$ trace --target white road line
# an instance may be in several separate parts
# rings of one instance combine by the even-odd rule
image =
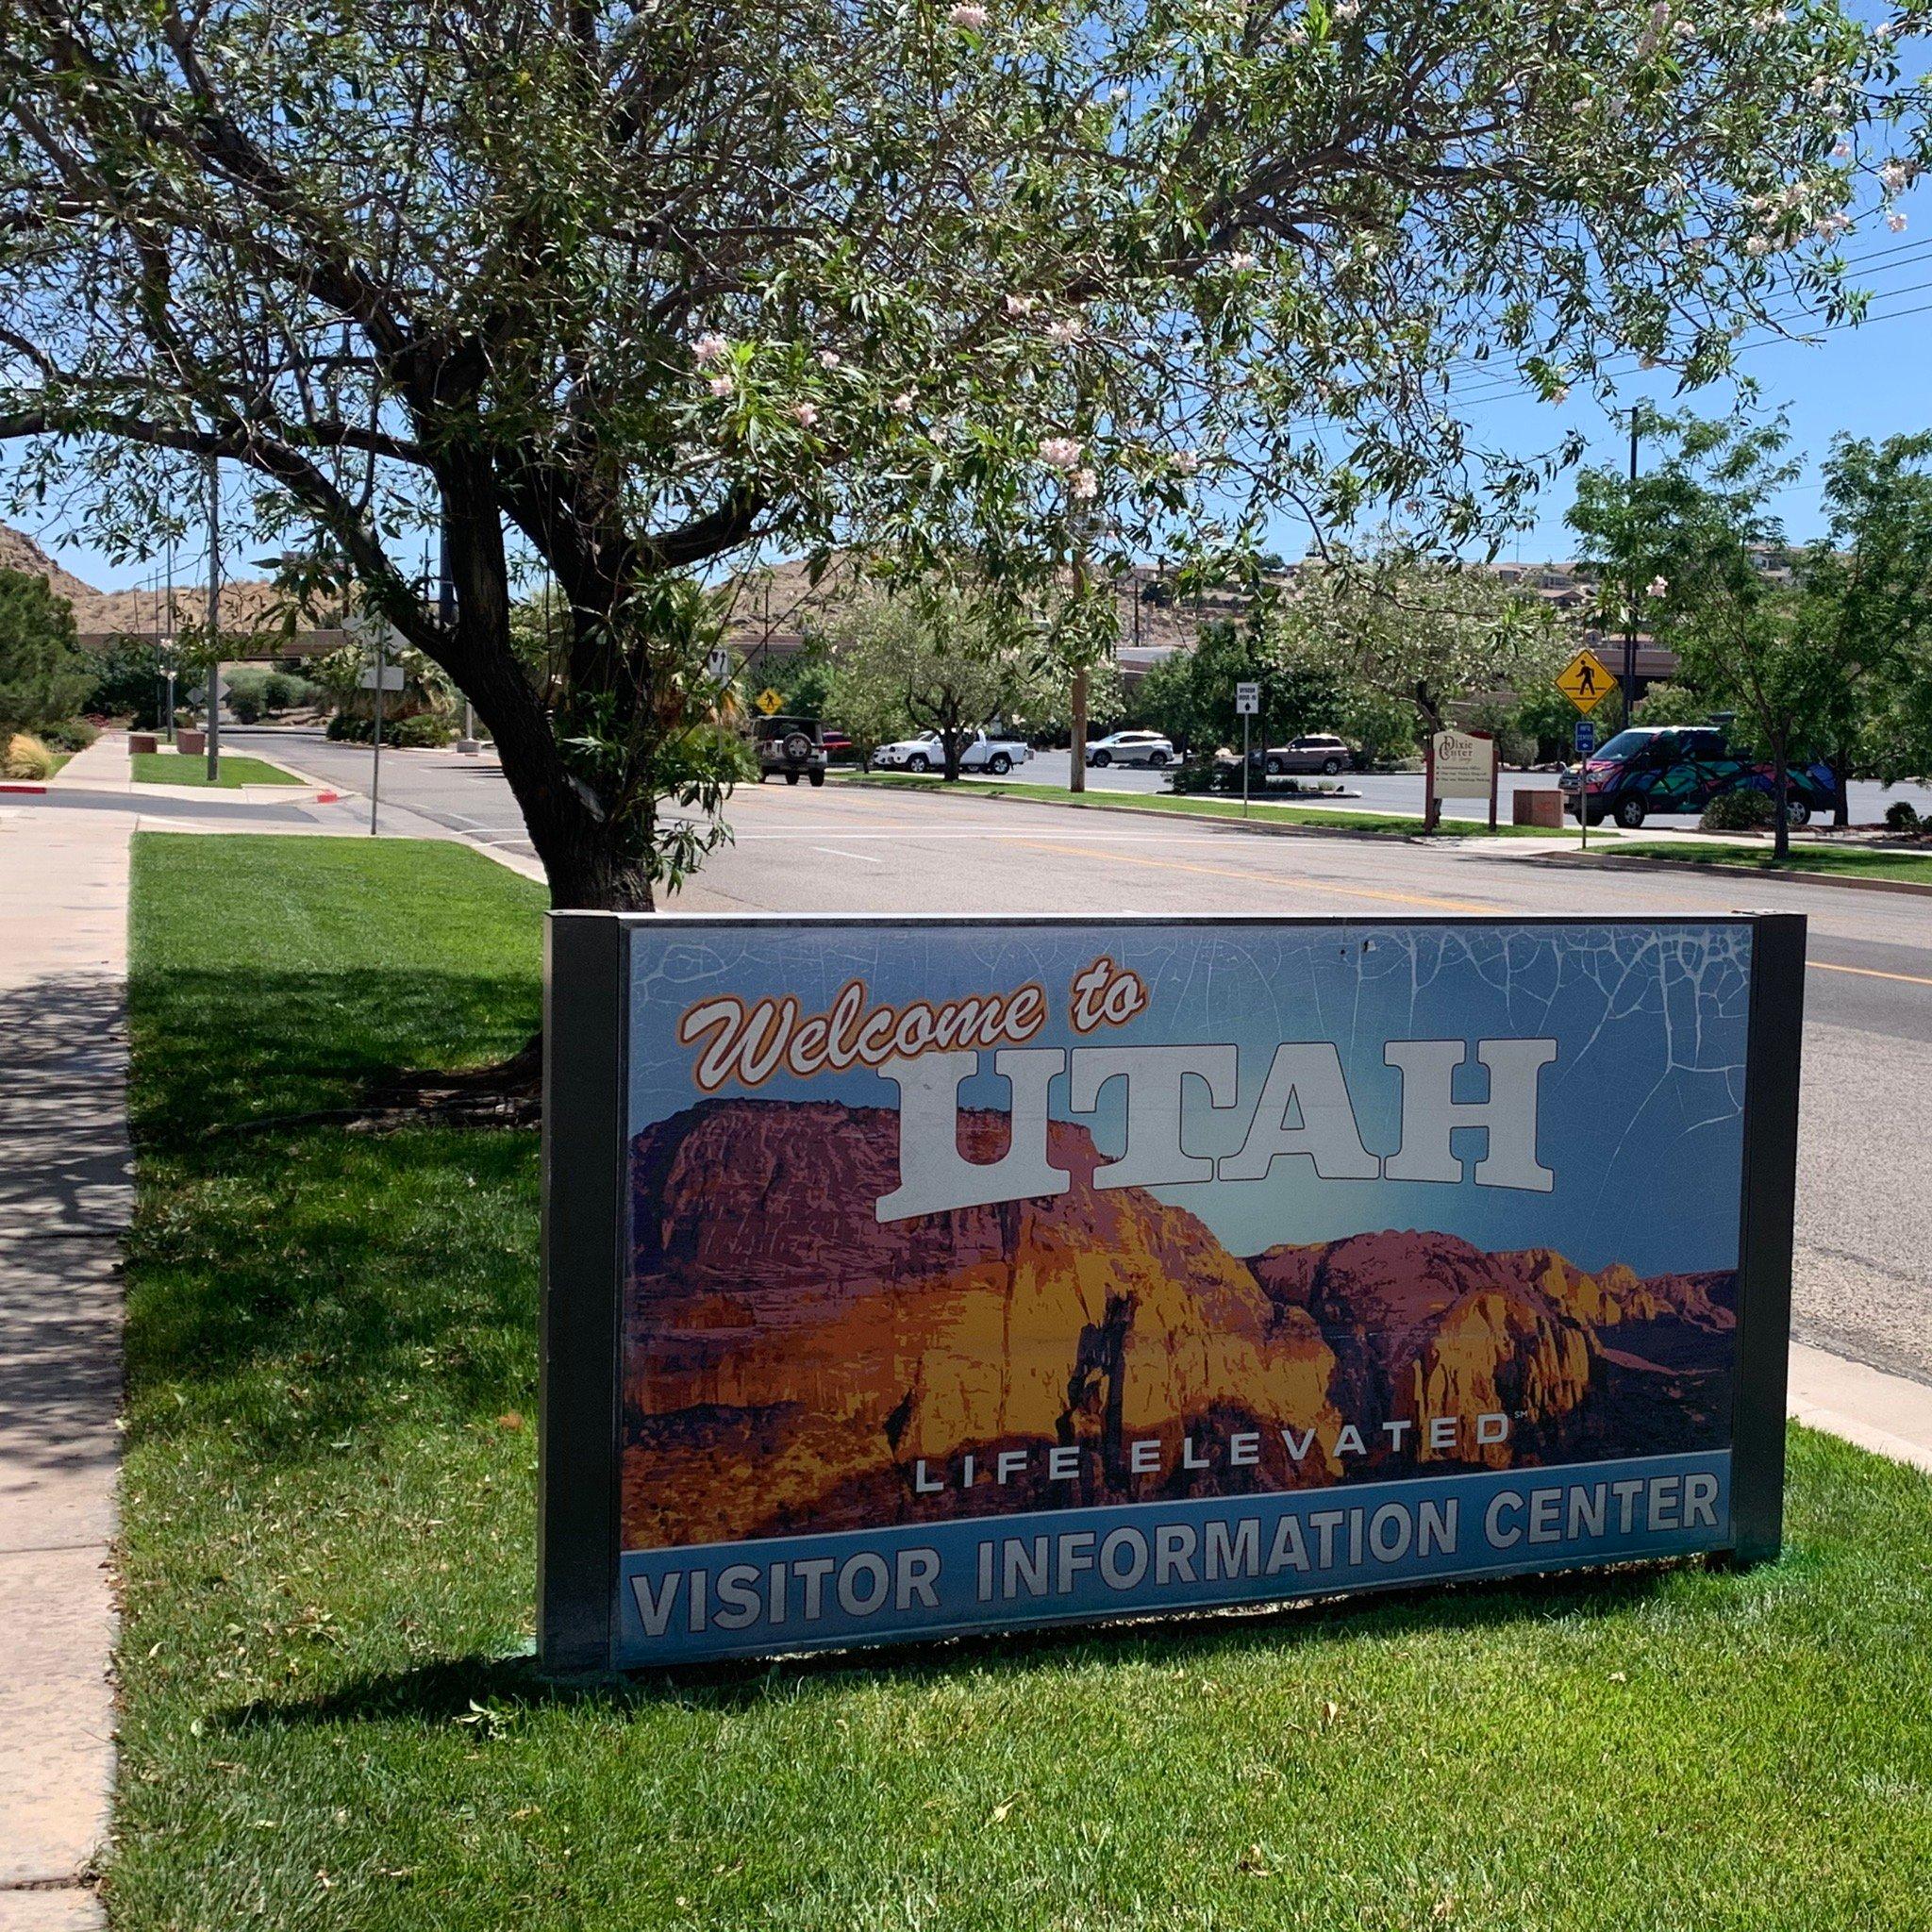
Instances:
[[[844,851],[837,848],[815,844],[812,849],[823,854],[854,859],[881,866],[886,863],[885,859],[874,856]]]

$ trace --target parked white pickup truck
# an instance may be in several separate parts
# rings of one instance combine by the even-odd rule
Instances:
[[[872,756],[872,769],[922,773],[945,770],[944,747],[940,733],[929,730],[908,740],[878,747]],[[1003,775],[1032,757],[1031,748],[1023,741],[992,737],[979,729],[963,747],[960,759],[961,770]]]

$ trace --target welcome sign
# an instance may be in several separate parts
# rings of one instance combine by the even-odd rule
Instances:
[[[1778,1534],[1803,921],[1774,915],[1691,921],[749,920],[556,913],[548,937],[541,1652],[553,1669],[619,1668],[1223,1605],[1701,1552],[1774,1553]]]

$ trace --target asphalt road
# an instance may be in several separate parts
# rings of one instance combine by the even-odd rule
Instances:
[[[1403,842],[1264,835],[964,796],[765,786],[741,789],[731,804],[736,843],[715,855],[681,903],[695,910],[991,913],[1015,909],[1093,913],[1265,911],[1304,914],[1424,913],[1724,912],[1742,907],[1802,911],[1810,919],[1794,1318],[1801,1338],[1932,1384],[1932,898],[1713,876],[1581,872],[1505,850],[1426,850]],[[436,751],[386,755],[384,829],[421,832],[423,817],[486,841],[527,852],[512,800],[491,762]],[[264,750],[334,784],[367,791],[369,751],[323,743],[318,735],[234,730],[236,748]]]

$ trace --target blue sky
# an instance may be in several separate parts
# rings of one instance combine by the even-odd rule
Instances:
[[[1231,1041],[1239,1052],[1240,1105],[1215,1113],[1200,1081],[1186,1086],[1184,1144],[1192,1155],[1227,1156],[1240,1147],[1276,1045],[1284,1041],[1333,1041],[1341,1058],[1364,1146],[1385,1157],[1400,1144],[1401,1075],[1383,1062],[1386,1040],[1554,1038],[1559,1053],[1541,1075],[1538,1153],[1557,1177],[1551,1192],[1460,1185],[1318,1179],[1305,1158],[1279,1159],[1265,1179],[1156,1189],[1208,1224],[1234,1255],[1395,1227],[1446,1231],[1495,1251],[1549,1244],[1590,1270],[1622,1259],[1641,1274],[1732,1267],[1736,1262],[1748,939],[1742,926],[1257,924],[1006,925],[992,919],[962,926],[683,927],[665,918],[634,928],[632,1132],[697,1103],[692,1051],[675,1042],[676,1020],[693,1003],[729,992],[746,1001],[794,993],[805,1015],[826,1010],[848,977],[862,977],[874,1004],[1007,991],[1036,978],[1050,997],[1052,1016],[1035,1046],[1079,1046],[1064,1017],[1071,978],[1101,952],[1138,970],[1155,995],[1146,1013],[1085,1043],[1164,1045]],[[861,1068],[847,1074],[772,1078],[758,1099],[895,1106],[897,1085]],[[1109,1157],[1124,1148],[1120,1082],[1111,1082],[1087,1123]],[[1008,1083],[985,1073],[961,1085],[963,1104],[1007,1110]],[[1456,1097],[1481,1099],[1483,1073],[1466,1064]],[[1459,1158],[1479,1158],[1481,1136],[1464,1128],[1451,1146]],[[1064,1076],[1054,1084],[1049,1110],[1066,1119]],[[745,1098],[733,1083],[718,1098]]]

